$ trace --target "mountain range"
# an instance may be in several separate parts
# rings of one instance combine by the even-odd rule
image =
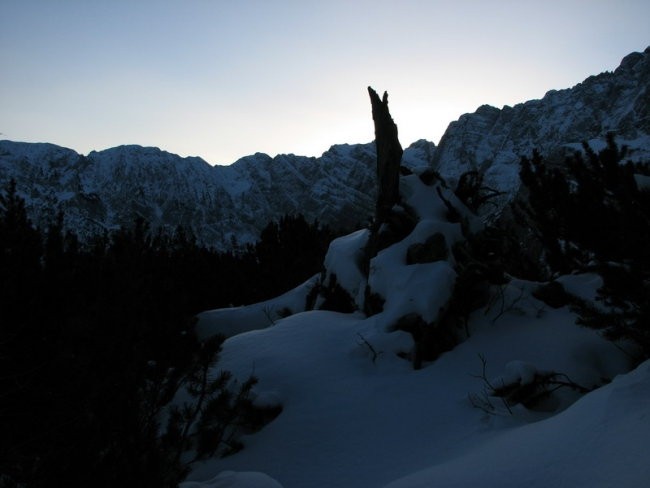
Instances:
[[[302,213],[307,219],[342,228],[363,226],[373,212],[375,197],[375,148],[373,143],[335,145],[318,158],[290,154],[273,157],[260,153],[244,157],[228,166],[211,166],[199,157],[181,157],[152,147],[122,146],[81,155],[70,149],[51,144],[0,141],[0,185],[5,189],[10,179],[15,179],[19,194],[25,198],[30,218],[39,226],[46,227],[60,209],[65,213],[65,225],[84,237],[129,224],[141,216],[155,228],[174,229],[180,225],[191,228],[201,243],[225,250],[236,244],[254,241],[267,223],[286,214]],[[405,150],[402,164],[416,172],[429,168],[436,170],[453,185],[464,171],[476,170],[483,174],[485,184],[505,194],[504,201],[514,194],[519,184],[518,174],[520,158],[536,149],[549,157],[561,157],[587,140],[597,148],[608,132],[614,132],[618,143],[629,146],[628,159],[640,160],[650,156],[650,47],[642,53],[636,52],[625,56],[617,69],[590,77],[572,88],[549,91],[543,98],[500,109],[485,105],[451,123],[437,146],[426,140],[416,141]]]

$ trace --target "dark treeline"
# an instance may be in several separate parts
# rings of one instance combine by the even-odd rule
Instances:
[[[29,220],[13,182],[0,198],[0,486],[111,486],[173,486],[182,472],[177,456],[165,451],[158,417],[177,389],[196,371],[197,363],[206,364],[205,354],[193,331],[193,315],[207,309],[259,301],[283,293],[320,270],[332,232],[300,217],[288,216],[267,226],[257,243],[235,252],[218,252],[198,245],[190,233],[180,229],[172,235],[153,231],[140,219],[133,226],[82,243],[72,232],[64,231],[63,215],[46,230],[36,229]]]

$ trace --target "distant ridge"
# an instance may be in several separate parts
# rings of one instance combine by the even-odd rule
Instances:
[[[453,180],[469,169],[484,172],[486,185],[510,194],[518,187],[518,164],[522,155],[530,155],[534,147],[546,155],[562,155],[567,148],[576,149],[584,139],[602,144],[607,133],[614,132],[618,141],[630,146],[629,157],[633,159],[647,158],[650,154],[650,46],[643,53],[635,52],[624,57],[616,70],[589,77],[572,88],[548,91],[543,98],[500,109],[485,104],[471,114],[466,114],[450,124],[440,141],[433,158],[433,166],[444,176]]]
[[[143,217],[155,228],[173,230],[180,225],[191,228],[202,243],[221,249],[231,248],[233,244],[255,241],[266,223],[283,215],[302,213],[306,218],[339,227],[350,227],[366,221],[374,209],[375,144],[334,145],[319,158],[290,155],[270,156],[260,153],[242,158],[229,166],[211,166],[202,159],[195,157],[183,158],[156,148],[131,145],[90,152],[87,156],[53,144],[0,141],[0,185],[5,187],[11,178],[16,179],[19,192],[26,200],[30,216],[40,227],[46,227],[60,209],[65,212],[66,226],[85,236],[131,224],[136,217]],[[407,152],[409,165],[428,165],[434,144],[419,140]]]
[[[19,192],[26,200],[30,216],[39,226],[46,227],[59,209],[65,212],[67,226],[84,236],[130,224],[136,216],[144,217],[152,226],[173,230],[179,225],[190,227],[202,243],[222,249],[255,240],[266,223],[285,214],[302,213],[306,218],[339,227],[364,225],[373,212],[375,193],[375,144],[334,145],[319,158],[290,155],[269,156],[259,153],[242,158],[231,165],[213,167],[197,156],[185,158],[154,148],[128,145],[82,155],[54,144],[0,141],[0,184],[4,189],[11,178],[16,179]],[[600,144],[607,133],[613,131],[619,142],[630,146],[629,156],[632,160],[650,157],[650,47],[643,52],[626,55],[616,70],[592,76],[570,89],[549,91],[543,98],[500,109],[485,105],[451,123],[437,146],[427,141],[417,141],[405,150],[402,164],[411,168],[432,167],[453,184],[463,172],[474,169],[484,174],[486,184],[511,196],[518,189],[518,163],[522,155],[529,155],[535,147],[548,156],[560,156],[568,150],[575,150],[584,139]]]

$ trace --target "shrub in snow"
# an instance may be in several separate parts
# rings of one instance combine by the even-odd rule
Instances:
[[[437,183],[443,183],[444,185],[444,180],[438,172],[431,168],[426,168],[425,170],[419,173],[419,177],[422,182],[423,183],[428,186],[432,186]]]
[[[519,248],[520,244],[514,240],[507,230],[492,226],[488,226],[476,232],[465,234],[465,239],[454,244],[452,251],[457,264],[457,268],[462,272],[467,271],[475,275],[478,280],[495,284],[503,284],[509,281],[508,274],[521,277],[519,262],[515,261],[514,265],[510,263],[514,250]]]
[[[552,272],[566,273],[587,270],[595,271],[603,277],[604,285],[600,291],[601,299],[610,309],[603,317],[603,311],[577,303],[584,324],[603,329],[610,339],[631,339],[639,348],[637,362],[650,356],[650,218],[650,193],[638,187],[636,175],[640,173],[650,174],[650,164],[623,163],[627,148],[619,149],[610,133],[604,149],[597,153],[585,142],[582,153],[578,152],[566,160],[564,167],[550,167],[536,151],[531,159],[522,158],[520,175],[527,197],[515,206],[515,213],[526,216],[526,222],[533,230],[532,239],[541,243],[545,259]]]
[[[466,222],[463,216],[463,212],[459,210],[458,206],[453,203],[450,199],[444,195],[442,191],[440,186],[436,186],[436,191],[441,202],[445,205],[446,209],[446,218],[448,222],[455,223],[459,223],[463,224]]]
[[[441,353],[451,350],[459,341],[457,331],[452,328],[442,319],[437,323],[426,323],[421,316],[415,313],[411,313],[400,318],[395,325],[395,330],[400,330],[411,333],[414,343],[414,347],[412,353],[404,357],[412,361],[414,370],[421,369],[424,361],[432,361],[439,357]]]
[[[318,308],[322,310],[337,311],[337,312],[348,313],[352,312],[356,310],[356,305],[354,300],[346,290],[338,284],[336,274],[330,274],[326,283],[320,285],[319,293],[322,298],[322,301]]]
[[[463,204],[473,212],[478,213],[480,208],[494,198],[504,194],[483,184],[483,175],[477,171],[467,171],[461,175],[458,182],[454,193]]]
[[[585,267],[594,257],[600,261],[642,260],[646,265],[649,259],[647,251],[650,246],[650,193],[639,190],[634,176],[637,171],[650,172],[648,164],[635,167],[632,163],[623,164],[627,148],[619,149],[612,134],[608,134],[606,148],[596,154],[585,142],[583,146],[584,153],[578,152],[566,160],[564,165],[553,167],[535,151],[531,159],[522,158],[520,176],[527,195],[526,199],[518,204],[518,209],[524,212],[535,231],[535,238],[542,242],[549,263],[553,270],[566,273],[577,267]]]
[[[364,307],[363,312],[368,316],[372,316],[382,312],[384,308],[385,299],[379,294],[375,292],[374,293],[368,284],[365,289],[364,296]]]
[[[480,268],[473,266],[461,266],[457,266],[458,272],[454,286],[453,292],[446,311],[445,319],[448,324],[455,320],[458,326],[462,328],[469,337],[468,323],[470,314],[474,311],[487,304],[490,296],[490,284],[482,273]]]
[[[258,381],[253,375],[237,386],[229,371],[221,371],[214,377],[214,367],[223,341],[222,337],[214,336],[204,342],[196,362],[196,366],[188,377],[186,383],[186,389],[190,399],[170,408],[167,431],[162,440],[177,450],[177,460],[188,451],[194,451],[194,461],[217,455],[225,456],[241,450],[244,446],[239,439],[240,435],[256,431],[275,418],[282,410],[281,405],[255,405],[252,389]]]
[[[429,237],[428,237],[424,243],[417,243],[410,245],[407,250],[406,263],[409,264],[419,264],[437,261],[447,259],[448,255],[448,249],[445,237],[440,233],[436,233]]]
[[[490,414],[513,413],[512,406],[521,405],[530,410],[555,410],[555,404],[547,402],[558,389],[567,388],[583,394],[593,390],[575,383],[566,374],[549,371],[540,370],[532,364],[522,361],[512,361],[505,365],[506,373],[499,377],[489,380],[486,371],[487,362],[484,356],[479,355],[482,365],[482,372],[474,376],[483,382],[483,391],[478,394],[469,394],[470,403],[475,407],[481,409]]]
[[[577,322],[583,325],[602,331],[605,337],[621,343],[621,347],[628,352],[634,363],[639,363],[650,357],[650,306],[649,299],[646,298],[644,302],[638,303],[631,301],[622,308],[612,307],[607,310],[583,300],[574,299],[573,306],[580,316]],[[646,284],[642,289],[650,296],[650,287]]]
[[[506,252],[509,245],[509,241],[506,234],[498,231],[491,227],[487,227],[475,233],[467,234],[464,240],[455,243],[452,249],[457,274],[452,295],[445,313],[445,320],[449,327],[453,323],[465,331],[466,336],[470,335],[468,325],[470,314],[479,308],[489,306],[490,301],[494,299],[494,290],[501,290],[502,286],[509,282],[510,277],[506,275],[502,257],[502,253]]]
[[[356,333],[360,340],[358,343],[359,346],[363,346],[370,354],[373,363],[375,363],[380,356],[385,352],[383,351],[378,351],[361,333]]]
[[[503,398],[508,405],[513,406],[519,404],[531,410],[540,409],[544,409],[544,402],[557,390],[564,387],[573,389],[580,393],[586,393],[590,390],[572,381],[566,374],[549,371],[537,371],[535,368],[529,376],[522,376],[511,378],[507,381],[500,379],[493,383],[495,386],[491,393],[491,396]]]
[[[276,312],[278,317],[283,318],[289,317],[289,316],[293,315],[294,312],[290,308],[285,306],[281,308]]]
[[[572,297],[567,293],[562,284],[556,281],[552,281],[539,286],[533,293],[533,296],[547,305],[553,308],[560,308],[572,303]]]

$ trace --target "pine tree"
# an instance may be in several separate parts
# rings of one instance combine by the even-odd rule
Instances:
[[[650,357],[650,327],[647,320],[650,303],[650,191],[638,189],[635,174],[650,174],[650,164],[634,165],[622,162],[626,154],[625,147],[619,149],[612,134],[608,134],[605,149],[597,153],[587,143],[583,144],[583,154],[578,152],[567,159],[564,170],[557,168],[550,169],[536,152],[531,160],[522,158],[520,177],[528,196],[519,208],[523,208],[536,237],[542,244],[552,271],[562,273],[587,270],[600,273],[604,280],[604,286],[599,292],[603,301],[615,309],[604,320],[601,312],[581,306],[582,322],[603,329],[609,337],[631,339],[640,347],[639,358]]]

